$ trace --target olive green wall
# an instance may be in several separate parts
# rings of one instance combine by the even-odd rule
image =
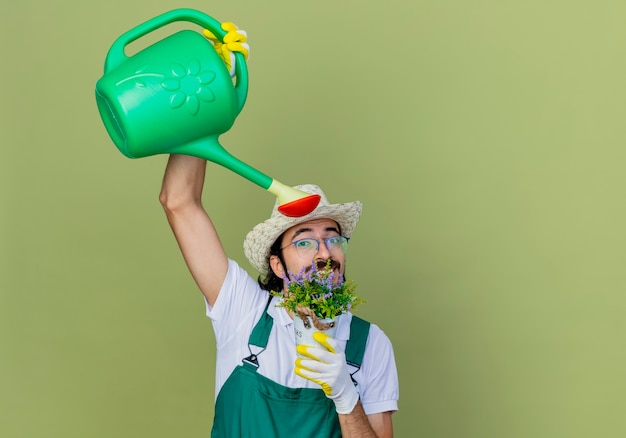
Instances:
[[[252,49],[248,104],[222,143],[234,154],[285,183],[318,182],[334,202],[362,199],[365,209],[351,245],[349,273],[368,302],[359,314],[378,323],[394,342],[401,384],[400,411],[393,417],[397,437],[486,438],[625,437],[625,220],[626,4],[622,1],[355,0],[200,2],[113,0],[104,2],[20,0],[0,5],[0,148],[0,436],[9,437],[207,437],[213,413],[213,336],[200,296],[186,270],[157,201],[165,156],[130,161],[117,152],[100,122],[93,91],[109,46],[121,33],[166,10],[184,6],[202,10],[222,21],[232,20],[249,32]],[[212,164],[208,171],[205,200],[230,255],[251,270],[240,249],[245,233],[268,214],[275,198],[243,179]]]

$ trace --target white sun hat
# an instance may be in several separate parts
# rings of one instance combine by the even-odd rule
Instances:
[[[300,217],[288,217],[278,211],[279,204],[277,199],[270,218],[255,226],[246,236],[243,246],[245,255],[253,267],[257,269],[262,276],[266,276],[268,272],[268,263],[270,255],[270,248],[279,236],[288,229],[301,223],[316,219],[325,218],[335,220],[339,225],[343,236],[350,237],[356,226],[362,210],[362,203],[358,201],[338,204],[330,204],[324,193],[316,184],[297,185],[293,188],[312,194],[319,194],[321,198],[319,204],[311,213]]]

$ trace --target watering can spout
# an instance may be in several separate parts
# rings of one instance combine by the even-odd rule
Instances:
[[[290,217],[302,217],[312,212],[320,202],[321,196],[317,194],[311,194],[285,185],[273,179],[271,186],[267,190],[277,196],[278,202],[278,211],[284,215]]]
[[[217,137],[209,137],[180,146],[170,152],[172,153],[190,155],[202,158],[224,167],[236,173],[263,188],[277,197],[278,205],[278,211],[282,214],[289,217],[302,217],[312,212],[320,202],[321,196],[317,194],[311,194],[288,186],[272,178],[253,167],[235,157],[222,147],[218,141]]]

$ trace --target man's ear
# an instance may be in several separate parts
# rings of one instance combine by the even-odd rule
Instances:
[[[285,276],[285,271],[282,263],[277,255],[272,255],[269,260],[270,266],[272,270],[277,277],[282,278]]]

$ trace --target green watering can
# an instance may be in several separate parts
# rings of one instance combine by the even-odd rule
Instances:
[[[245,103],[248,89],[248,72],[243,54],[235,53],[235,85],[224,62],[217,54],[212,44],[200,33],[189,30],[182,30],[161,40],[130,57],[125,56],[125,49],[128,44],[167,24],[180,21],[190,22],[208,29],[222,41],[226,33],[219,22],[206,14],[192,9],[176,9],[153,18],[121,35],[110,48],[105,61],[104,75],[96,84],[96,99],[99,112],[109,135],[120,152],[130,158],[138,158],[159,154],[182,154],[200,157],[230,169],[277,196],[280,212],[287,216],[298,217],[310,213],[318,205],[320,197],[287,186],[264,174],[230,154],[218,142],[219,136],[230,129]]]

